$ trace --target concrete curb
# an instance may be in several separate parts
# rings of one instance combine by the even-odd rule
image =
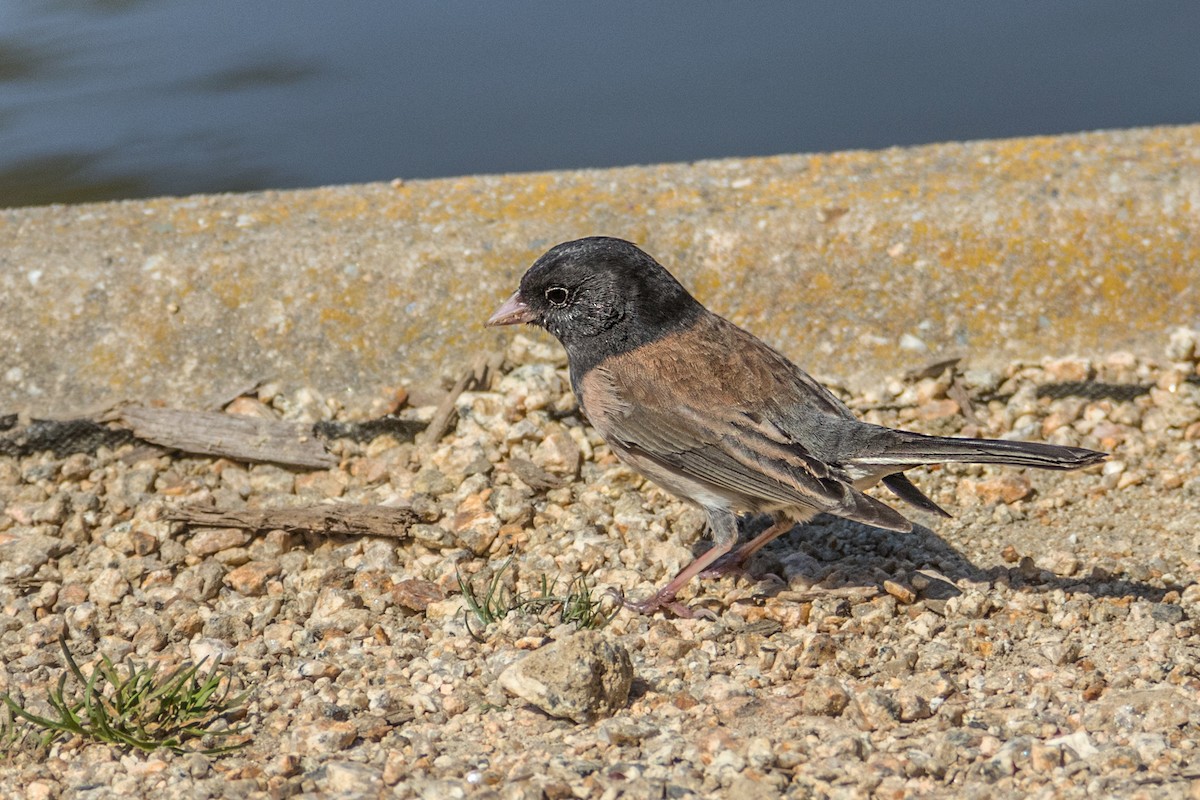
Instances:
[[[534,258],[556,242],[598,232],[633,239],[664,263],[710,307],[746,326],[817,374],[859,379],[921,365],[946,354],[964,355],[974,364],[1123,349],[1158,354],[1170,326],[1200,321],[1200,125],[858,152],[729,160],[604,170],[473,177],[250,194],[14,209],[0,212],[0,410],[59,416],[126,398],[195,407],[265,379],[314,388],[363,413],[386,386],[428,387],[506,337],[481,325]]]

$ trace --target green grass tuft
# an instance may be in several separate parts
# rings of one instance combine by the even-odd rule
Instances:
[[[228,720],[243,715],[246,692],[231,696],[232,678],[228,670],[215,667],[203,672],[201,664],[186,663],[163,674],[157,666],[137,665],[131,659],[119,666],[103,656],[86,678],[68,649],[65,636],[60,641],[67,669],[62,673],[56,687],[48,692],[47,701],[55,713],[49,717],[32,713],[6,693],[0,696],[10,715],[0,727],[0,751],[10,753],[17,749],[46,749],[53,741],[72,735],[146,752],[164,748],[177,752],[198,752],[211,756],[227,752],[248,744],[248,738],[239,740],[247,725],[228,725]]]
[[[513,562],[510,557],[497,569],[481,593],[458,573],[458,586],[469,608],[464,611],[464,618],[472,638],[483,641],[482,637],[471,627],[470,615],[484,626],[500,621],[512,612],[532,613],[552,625],[570,623],[581,629],[599,629],[608,624],[619,610],[619,606],[594,597],[593,588],[586,574],[578,576],[569,581],[561,594],[557,592],[558,580],[551,581],[544,573],[540,578],[538,590],[526,593],[513,592],[503,585],[503,575]]]

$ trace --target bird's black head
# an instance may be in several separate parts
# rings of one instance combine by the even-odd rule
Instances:
[[[578,358],[596,362],[606,356],[625,352],[689,325],[704,308],[656,261],[630,242],[610,237],[591,237],[559,244],[540,257],[523,276],[519,289],[489,320],[489,325],[529,323],[544,327],[564,345],[575,369]]]

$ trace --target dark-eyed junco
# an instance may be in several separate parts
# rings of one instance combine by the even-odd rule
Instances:
[[[674,598],[690,579],[730,552],[737,538],[737,512],[770,512],[776,522],[732,554],[738,564],[792,526],[822,512],[897,531],[911,531],[912,524],[894,509],[861,491],[881,481],[897,497],[923,510],[949,516],[901,473],[910,467],[945,462],[991,463],[1051,469],[1074,469],[1101,462],[1107,455],[1086,449],[1037,443],[929,436],[861,422],[828,390],[770,346],[701,305],[669,272],[636,246],[618,238],[590,237],[557,245],[539,258],[522,277],[519,288],[488,321],[488,325],[535,324],[552,333],[567,350],[572,388],[592,424],[619,458],[664,488],[704,508],[715,545],[644,602],[625,604],[647,614],[666,607],[685,616],[690,611]]]

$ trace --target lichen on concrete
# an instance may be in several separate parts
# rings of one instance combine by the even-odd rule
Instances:
[[[558,241],[596,233],[635,240],[663,262],[711,308],[750,328],[816,374],[868,380],[887,369],[957,354],[979,364],[1118,349],[1144,351],[1174,324],[1195,324],[1200,306],[1195,278],[1200,260],[1200,125],[855,152],[727,160],[616,169],[474,177],[0,211],[0,314],[4,319],[0,364],[0,410],[62,415],[127,398],[181,405],[209,404],[264,379],[315,388],[354,408],[366,408],[383,386],[430,387],[503,338],[482,323],[536,256]]]

